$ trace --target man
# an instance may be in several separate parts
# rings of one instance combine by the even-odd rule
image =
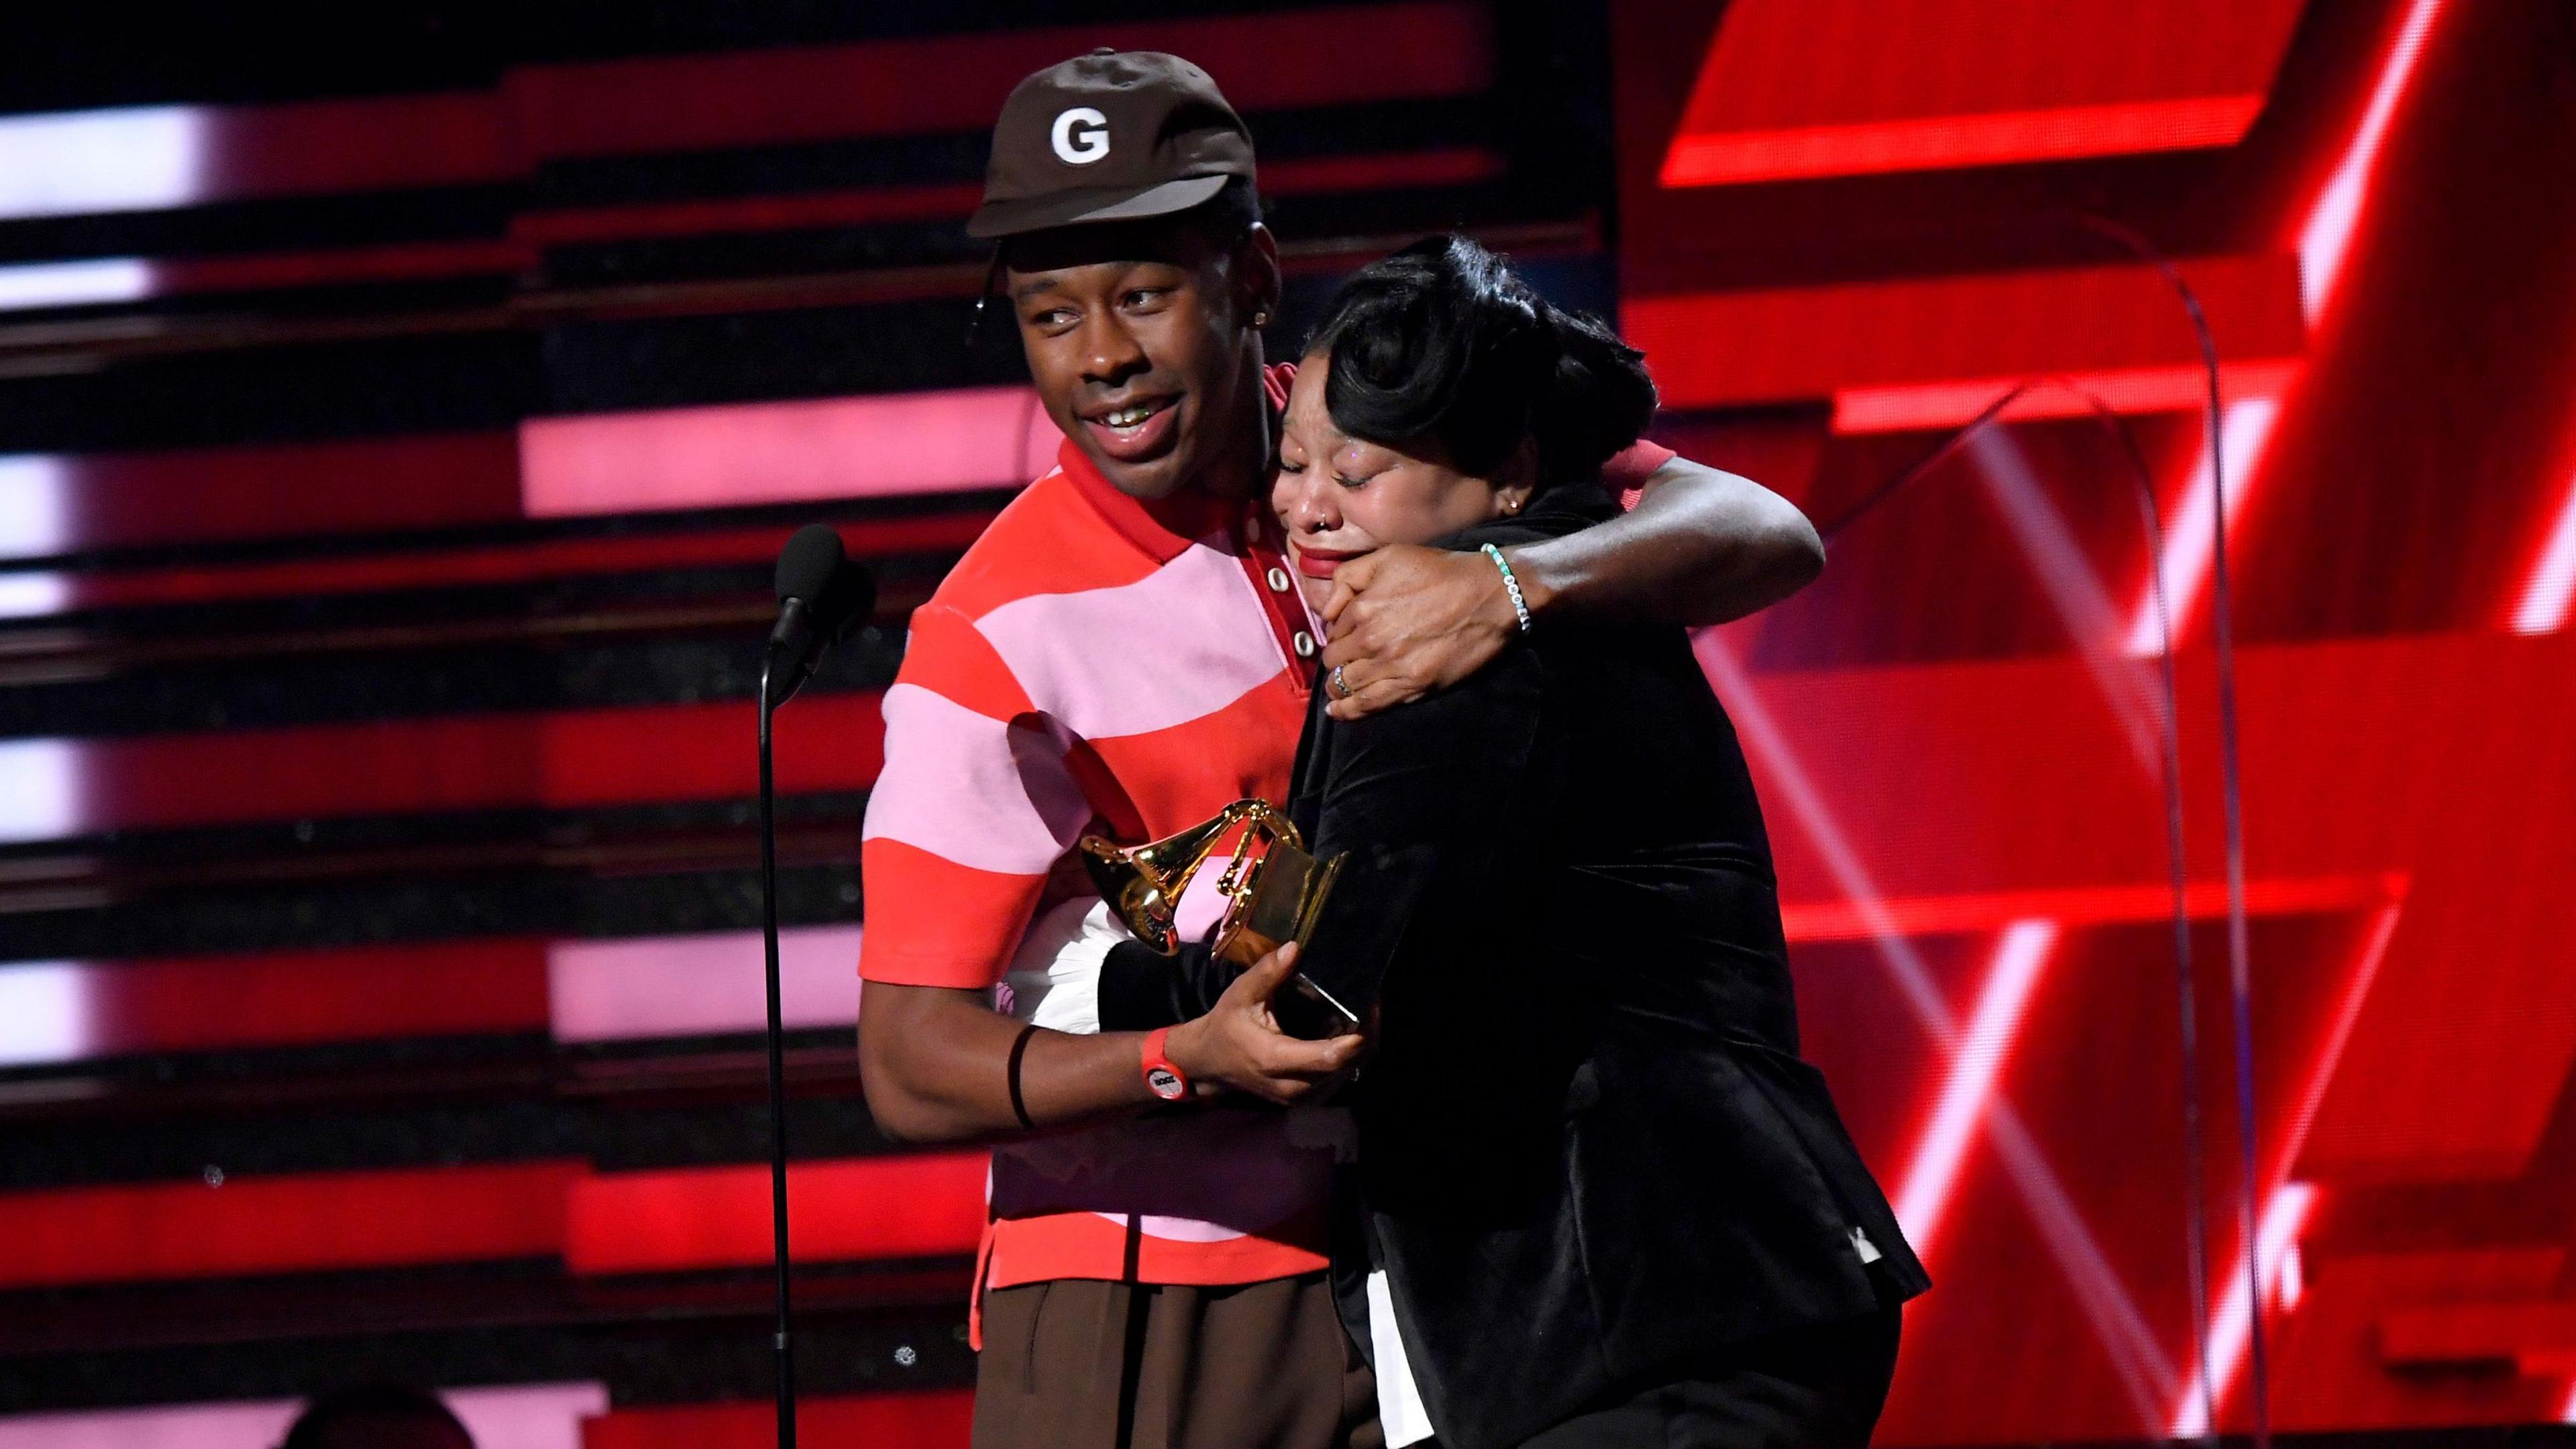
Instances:
[[[1351,1064],[1357,1038],[1305,1043],[1260,1030],[1257,1010],[1278,973],[1253,973],[1210,1015],[1154,1035],[1044,1030],[993,1011],[993,992],[1040,907],[1081,895],[1056,869],[1086,830],[1138,842],[1199,822],[1238,797],[1283,799],[1317,661],[1343,667],[1343,713],[1385,708],[1468,676],[1500,650],[1517,620],[1494,568],[1423,550],[1387,550],[1352,568],[1324,644],[1292,583],[1264,497],[1285,369],[1264,369],[1259,333],[1280,293],[1275,243],[1259,222],[1249,133],[1203,71],[1169,55],[1099,51],[1030,76],[1004,104],[975,235],[1001,242],[1004,279],[1038,393],[1067,438],[1056,466],[1009,505],[914,618],[905,663],[886,699],[886,765],[869,811],[860,1045],[870,1107],[889,1134],[915,1140],[978,1138],[1097,1123],[996,1150],[990,1225],[979,1264],[978,1446],[1330,1446],[1372,1433],[1373,1390],[1340,1328],[1324,1269],[1332,1152],[1299,1118],[1228,1097],[1189,1114],[1139,1115],[1157,1102],[1226,1089],[1292,1103]],[[1767,605],[1812,578],[1822,554],[1803,517],[1757,485],[1641,448],[1611,470],[1643,495],[1627,517],[1510,555],[1532,612],[1716,622]]]

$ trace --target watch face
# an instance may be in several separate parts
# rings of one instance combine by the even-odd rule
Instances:
[[[1186,1094],[1186,1084],[1180,1076],[1168,1067],[1157,1065],[1147,1069],[1145,1076],[1150,1090],[1163,1100],[1178,1100]]]

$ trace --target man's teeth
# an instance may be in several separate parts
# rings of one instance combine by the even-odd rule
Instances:
[[[1154,415],[1158,408],[1151,406],[1137,406],[1108,414],[1101,420],[1107,425],[1114,428],[1125,429],[1140,426]]]

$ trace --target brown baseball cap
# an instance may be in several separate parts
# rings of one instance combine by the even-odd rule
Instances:
[[[1230,178],[1254,176],[1254,153],[1249,131],[1206,72],[1184,59],[1157,52],[1122,52],[1104,48],[1032,74],[1006,99],[994,130],[983,203],[968,222],[969,235],[986,240],[1075,224],[1148,218],[1185,210],[1212,199]]]

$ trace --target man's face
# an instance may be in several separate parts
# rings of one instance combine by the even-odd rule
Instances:
[[[1116,488],[1140,500],[1166,497],[1185,487],[1249,483],[1260,460],[1246,451],[1265,426],[1248,322],[1253,290],[1243,272],[1261,256],[1251,244],[1225,249],[1183,227],[1077,227],[1020,239],[1013,247],[1007,283],[1032,377],[1048,413]],[[1241,479],[1226,479],[1228,464],[1245,470]]]

